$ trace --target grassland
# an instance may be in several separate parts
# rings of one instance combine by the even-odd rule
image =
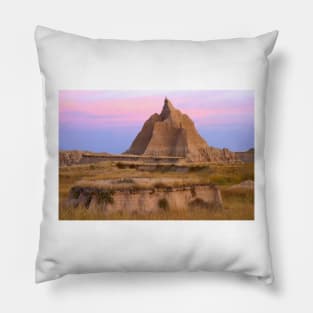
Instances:
[[[91,164],[82,164],[65,167],[60,167],[59,174],[59,218],[62,220],[101,220],[105,219],[114,220],[128,219],[141,220],[249,220],[254,219],[254,190],[245,188],[229,188],[246,180],[254,180],[254,163],[242,164],[182,164],[178,165],[166,164],[149,165],[138,162],[116,162],[106,161]],[[132,214],[124,212],[116,212],[108,215],[101,212],[92,212],[84,207],[71,208],[64,205],[68,197],[70,188],[78,184],[97,184],[101,181],[113,179],[129,180],[137,178],[144,178],[157,180],[161,182],[168,180],[174,181],[178,184],[188,182],[204,184],[211,183],[216,184],[220,188],[222,196],[224,208],[220,210],[213,210],[201,209],[193,211],[182,207],[179,211],[164,210],[156,213],[150,213],[142,214],[138,213]]]

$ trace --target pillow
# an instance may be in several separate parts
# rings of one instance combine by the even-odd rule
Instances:
[[[68,274],[113,271],[230,271],[261,278],[269,284],[273,279],[266,219],[264,185],[264,106],[269,56],[277,38],[277,31],[252,38],[205,41],[150,40],[140,41],[90,39],[38,26],[35,35],[45,94],[45,115],[48,158],[46,168],[45,191],[39,250],[36,263],[36,283],[55,279]]]

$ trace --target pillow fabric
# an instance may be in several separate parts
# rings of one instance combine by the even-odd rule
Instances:
[[[141,41],[90,39],[38,26],[35,35],[45,94],[45,114],[48,158],[46,168],[45,191],[39,250],[36,263],[36,283],[58,278],[67,274],[114,271],[232,271],[258,277],[270,284],[273,278],[266,220],[264,184],[264,106],[268,67],[268,57],[274,46],[277,36],[277,31],[252,38],[206,41],[147,40]]]

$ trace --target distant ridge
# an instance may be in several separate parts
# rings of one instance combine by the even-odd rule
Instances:
[[[194,123],[188,116],[177,109],[174,106],[166,97],[160,114],[155,113],[147,120],[127,151],[124,153],[129,154],[159,156],[170,156],[183,157],[192,162],[219,161],[234,161],[237,159],[236,154],[227,149],[220,149],[209,146],[206,142],[200,135],[196,129]]]
[[[239,159],[243,162],[248,163],[253,163],[254,161],[254,157],[255,153],[254,148],[250,148],[249,150],[241,152],[235,152],[236,155],[238,159]]]

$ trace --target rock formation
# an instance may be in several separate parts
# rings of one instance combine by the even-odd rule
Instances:
[[[252,148],[244,152],[236,152],[236,154],[237,158],[241,160],[242,162],[247,163],[253,163],[254,161],[254,149]]]
[[[254,181],[252,180],[246,180],[238,184],[232,185],[232,186],[228,188],[230,189],[248,189],[253,190],[254,188]]]
[[[74,150],[72,151],[59,151],[59,166],[69,166],[71,165],[80,163],[80,162],[82,158],[82,151]]]
[[[117,187],[113,189],[108,189],[102,180],[97,187],[77,186],[72,187],[66,204],[70,207],[76,207],[80,206],[93,211],[100,211],[104,213],[115,212],[141,213],[178,210],[186,209],[195,210],[199,209],[212,210],[222,210],[223,204],[220,189],[216,186],[212,184],[199,184],[183,185],[175,187],[167,186],[161,184],[153,186],[148,186],[141,188],[130,186],[134,183],[127,183],[128,180],[132,182],[132,178],[127,180],[119,187],[120,181],[110,181],[111,184],[117,184]]]
[[[125,153],[129,154],[159,156],[167,156],[184,157],[188,161],[196,162],[217,161],[233,161],[237,159],[234,153],[227,149],[219,149],[208,146],[206,142],[199,134],[196,129],[193,121],[185,114],[184,114],[174,107],[172,103],[165,97],[164,105],[161,113],[159,114],[155,113],[146,121],[130,147]]]

